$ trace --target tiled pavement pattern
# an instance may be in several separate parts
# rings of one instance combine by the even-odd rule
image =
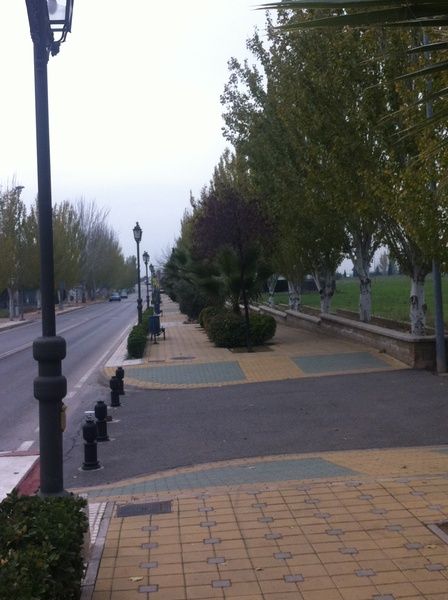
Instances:
[[[105,375],[109,378],[115,375],[116,366],[125,367],[125,385],[134,385],[144,388],[171,388],[204,387],[267,381],[274,381],[324,375],[408,368],[403,363],[377,351],[348,341],[316,334],[278,324],[276,334],[268,348],[253,353],[235,352],[221,348],[215,348],[199,325],[185,322],[185,316],[178,312],[177,305],[164,295],[161,323],[166,332],[166,339],[157,338],[157,343],[148,343],[145,356],[142,360],[123,361],[125,346],[114,356],[105,369]]]
[[[97,600],[183,600],[239,598],[246,600],[445,600],[448,596],[448,537],[435,524],[448,520],[448,448],[437,448],[340,452],[232,461],[177,470],[118,484],[86,489],[91,502],[107,503],[108,517],[102,522],[106,527],[93,585],[85,589],[83,598]],[[163,492],[155,493],[140,484],[164,480]],[[209,474],[222,471],[221,479]]]
[[[119,483],[73,491],[87,493],[97,523],[96,540],[84,585],[82,600],[189,600],[238,598],[248,600],[448,600],[448,537],[437,524],[448,520],[448,447],[357,451],[245,459],[174,470]],[[335,374],[407,368],[397,360],[354,343],[280,326],[268,351],[249,354],[214,348],[198,325],[184,323],[174,304],[164,297],[162,325],[166,330],[166,338],[148,346],[144,360],[123,362],[124,348],[119,349],[104,370],[110,378],[119,364],[125,366],[125,384],[147,388],[183,388],[290,379]]]

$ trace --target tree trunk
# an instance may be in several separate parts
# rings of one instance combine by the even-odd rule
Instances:
[[[269,292],[269,297],[268,304],[270,308],[274,308],[275,303],[274,301],[274,297],[275,289],[278,279],[278,274],[274,274],[268,279],[267,283]]]
[[[245,288],[243,290],[243,301],[245,318],[246,330],[246,345],[248,352],[253,352],[251,337],[250,325],[249,304]]]
[[[369,276],[370,270],[370,264],[372,259],[371,242],[371,236],[369,236],[364,240],[356,236],[355,241],[356,246],[351,256],[352,260],[358,275],[360,285],[359,308],[359,317],[361,322],[369,323],[371,320],[371,280]]]
[[[10,321],[13,321],[15,316],[15,312],[14,299],[15,295],[13,290],[11,288],[7,288],[8,293],[9,309],[9,317]]]
[[[359,317],[361,322],[369,323],[371,320],[371,281],[369,277],[361,277],[361,274],[359,274],[360,286],[359,309]]]
[[[289,309],[301,312],[302,308],[302,304],[301,299],[302,289],[300,283],[296,282],[292,282],[288,280],[289,302]]]
[[[414,276],[411,280],[410,305],[410,314],[411,334],[418,336],[424,336],[426,333],[426,314],[427,306],[425,302],[424,286],[425,282],[425,277],[421,275],[421,271],[416,267],[414,270]]]
[[[326,268],[321,276],[318,271],[315,271],[313,277],[319,292],[320,298],[320,305],[322,314],[330,314],[331,306],[331,300],[334,292],[333,283],[333,273]]]

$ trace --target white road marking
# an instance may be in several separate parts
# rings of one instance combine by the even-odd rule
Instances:
[[[17,451],[26,451],[34,444],[34,440],[30,440],[32,441],[26,441],[21,444],[18,448]]]

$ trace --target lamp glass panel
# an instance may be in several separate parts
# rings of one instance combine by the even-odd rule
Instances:
[[[67,4],[67,0],[47,0],[48,9],[50,21],[53,24],[64,24],[66,21]]]
[[[142,237],[142,230],[139,226],[138,224],[133,228],[134,238],[136,242],[140,242]]]

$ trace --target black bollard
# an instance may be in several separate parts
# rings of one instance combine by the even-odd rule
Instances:
[[[97,433],[97,442],[109,441],[109,438],[107,430],[107,406],[103,400],[98,400],[94,407],[94,411],[96,419]]]
[[[110,406],[113,407],[117,407],[121,406],[120,400],[119,397],[119,388],[120,384],[119,380],[116,376],[112,376],[109,381],[109,385],[111,390],[111,402]]]
[[[86,422],[83,426],[83,437],[85,441],[84,448],[84,461],[82,467],[83,470],[92,470],[99,469],[100,465],[97,458],[97,429],[96,424],[93,419],[94,411],[85,411]]]
[[[119,391],[119,395],[125,395],[124,386],[124,379],[125,373],[124,369],[120,366],[116,368],[116,374],[115,376],[119,379],[120,383]]]

